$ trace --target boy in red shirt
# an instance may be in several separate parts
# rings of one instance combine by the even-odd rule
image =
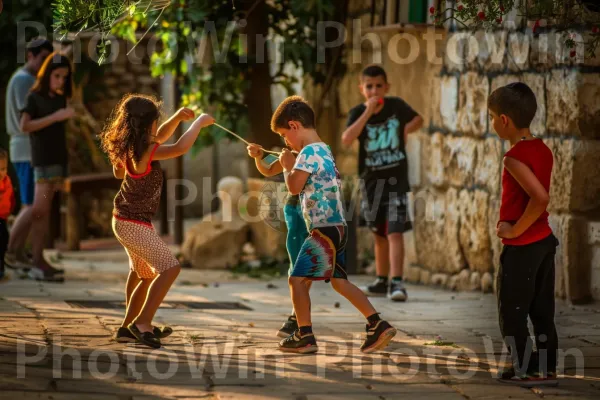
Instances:
[[[4,257],[7,247],[9,237],[7,227],[7,219],[13,209],[15,204],[14,193],[10,178],[7,174],[8,154],[4,149],[0,148],[0,280],[4,278]]]
[[[510,140],[511,148],[505,155],[502,179],[502,195],[499,221],[497,225],[497,234],[502,240],[504,247],[500,257],[500,266],[497,277],[497,294],[500,329],[505,343],[511,353],[513,367],[499,373],[499,381],[507,383],[512,383],[522,386],[556,385],[556,370],[558,342],[554,321],[555,303],[554,299],[555,265],[554,257],[558,243],[548,223],[547,209],[553,161],[552,152],[542,141],[531,134],[529,127],[537,109],[536,97],[525,83],[517,82],[497,89],[489,96],[488,106],[493,127],[501,139]],[[532,352],[533,344],[527,324],[530,317],[534,328],[537,352]]]

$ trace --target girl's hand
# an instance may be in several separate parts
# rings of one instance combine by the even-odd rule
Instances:
[[[211,115],[202,113],[197,120],[199,123],[201,128],[203,128],[211,125],[215,123],[215,120]]]
[[[263,151],[261,146],[256,144],[251,144],[247,146],[247,150],[250,157],[255,158],[261,157],[263,155]]]
[[[66,107],[55,112],[55,117],[56,121],[63,121],[71,118],[75,116],[75,110],[71,107]]]
[[[176,117],[180,120],[183,121],[187,121],[192,120],[195,116],[194,112],[191,109],[183,107],[184,108],[180,108],[176,113]]]
[[[293,168],[295,164],[296,160],[295,156],[286,148],[284,148],[280,155],[279,160],[285,171],[291,171]]]

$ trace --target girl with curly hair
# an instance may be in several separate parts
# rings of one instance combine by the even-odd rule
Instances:
[[[163,176],[159,161],[182,156],[191,148],[201,129],[215,123],[211,115],[201,114],[175,144],[165,144],[180,123],[194,118],[194,113],[186,108],[180,109],[158,128],[161,104],[153,97],[136,94],[131,94],[124,97],[113,111],[112,120],[101,135],[102,148],[107,153],[112,164],[115,177],[123,180],[121,187],[115,198],[112,223],[115,236],[124,247],[129,257],[130,271],[126,287],[126,313],[122,324],[115,335],[115,340],[119,342],[138,341],[155,349],[161,346],[160,340],[173,332],[170,328],[159,328],[152,325],[154,315],[181,270],[180,264],[152,226],[151,220],[157,210],[161,195]]]

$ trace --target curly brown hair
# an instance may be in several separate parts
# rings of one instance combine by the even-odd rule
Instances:
[[[150,133],[153,123],[158,121],[161,116],[161,103],[155,97],[146,95],[136,94],[127,94],[122,98],[113,111],[109,121],[103,131],[100,135],[102,150],[107,153],[112,164],[124,163],[128,159],[132,159],[136,162],[139,162],[151,143]]]
[[[289,129],[289,121],[297,121],[301,123],[304,128],[315,128],[315,115],[310,105],[301,96],[290,96],[285,99],[277,108],[272,117],[271,122],[271,130],[275,132],[280,128]]]

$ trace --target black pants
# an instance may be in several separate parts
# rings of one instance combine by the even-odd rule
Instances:
[[[555,280],[555,254],[558,241],[553,234],[544,239],[524,246],[504,246],[500,259],[500,267],[497,278],[497,294],[500,330],[504,341],[510,351],[515,369],[520,373],[526,373],[528,369],[543,372],[556,372],[558,340],[554,322],[555,306],[554,294]],[[528,327],[528,316],[534,328],[535,341],[538,352],[532,357],[533,344]]]
[[[9,235],[8,233],[6,220],[2,219],[0,219],[0,271],[4,271],[4,258],[7,248],[9,239]]]

